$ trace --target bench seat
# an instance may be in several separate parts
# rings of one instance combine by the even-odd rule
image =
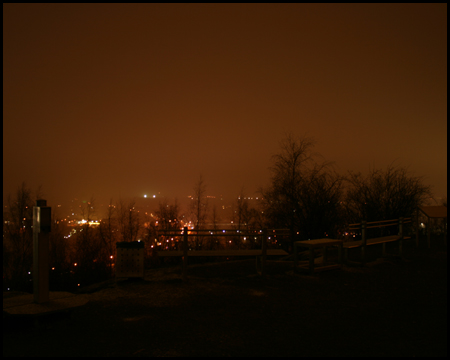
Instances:
[[[188,251],[188,257],[195,256],[262,256],[262,249],[251,249],[249,250],[196,250]],[[173,256],[183,256],[183,251],[179,250],[174,251],[158,251],[158,256],[164,257]],[[268,249],[265,255],[279,255],[284,256],[288,255],[287,251],[280,249]]]
[[[389,242],[393,242],[401,239],[398,235],[390,235],[392,236],[387,236],[369,239],[367,239],[366,243],[367,247],[369,245],[380,244]],[[354,241],[344,242],[343,245],[344,248],[354,248],[362,246],[363,242],[364,241],[360,240],[358,241]]]
[[[392,242],[396,241],[400,239],[400,236],[396,235],[390,235],[392,236],[387,236],[375,238],[367,239],[366,245],[380,244],[383,243]]]

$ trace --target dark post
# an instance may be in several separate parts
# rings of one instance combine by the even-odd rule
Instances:
[[[419,209],[417,209],[416,212],[416,247],[420,246],[419,245],[419,225],[420,227],[419,220]]]
[[[315,256],[314,247],[310,245],[309,248],[309,274],[312,275],[314,274],[314,258]]]
[[[400,217],[399,220],[399,238],[400,236],[399,245],[399,256],[402,256],[403,240],[403,217]]]
[[[446,217],[443,219],[444,223],[444,245],[447,246],[447,217]]]
[[[262,246],[261,265],[261,276],[264,276],[265,274],[265,269],[267,250],[267,241],[268,233],[266,229],[263,230]]]
[[[182,269],[182,275],[183,281],[186,281],[187,279],[187,272],[188,244],[188,228],[186,227],[184,227],[183,240],[183,250]]]
[[[33,208],[33,285],[34,303],[43,303],[49,301],[49,234],[51,230],[51,207],[46,206],[46,200],[37,200],[36,204]]]
[[[293,241],[294,260],[294,264],[293,271],[295,273],[297,269],[298,261],[298,249],[296,241]]]
[[[365,254],[366,250],[366,221],[362,221],[361,223],[362,241],[361,251],[362,263],[364,266],[366,258]]]

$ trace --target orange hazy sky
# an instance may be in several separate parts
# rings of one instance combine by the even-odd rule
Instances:
[[[408,167],[412,175],[424,177],[424,182],[432,186],[436,197],[447,196],[447,4],[34,4],[3,4],[3,196],[10,194],[24,181],[34,190],[40,184],[50,205],[76,198],[138,197],[159,192],[167,196],[188,196],[202,173],[210,195],[236,196],[243,187],[249,195],[269,183],[271,156],[279,150],[279,143],[286,133],[312,136],[317,142],[315,149],[342,172],[384,168],[390,164]]]

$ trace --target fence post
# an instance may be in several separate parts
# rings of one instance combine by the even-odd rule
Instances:
[[[400,236],[399,243],[399,256],[402,256],[403,240],[403,217],[400,217],[399,220],[399,238]]]
[[[419,220],[419,211],[417,208],[416,213],[416,247],[419,247],[419,225],[420,227]]]
[[[183,281],[186,281],[187,279],[187,265],[188,257],[188,228],[186,227],[184,227],[183,238],[183,250],[182,269],[182,277]]]
[[[294,265],[293,269],[294,275],[297,269],[298,261],[298,250],[296,242],[294,240],[293,244],[294,258],[293,256],[294,261]]]
[[[261,258],[260,271],[260,275],[263,276],[265,275],[266,253],[267,255],[267,238],[268,234],[267,229],[264,229],[263,231],[262,242],[262,251]]]
[[[364,219],[361,223],[362,241],[361,251],[362,265],[366,264],[365,263],[366,257],[366,222]]]
[[[444,245],[447,246],[447,218],[445,218],[443,219],[444,225]]]

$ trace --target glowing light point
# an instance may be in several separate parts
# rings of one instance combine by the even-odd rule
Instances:
[[[148,195],[144,194],[144,198],[147,198],[147,196]]]

